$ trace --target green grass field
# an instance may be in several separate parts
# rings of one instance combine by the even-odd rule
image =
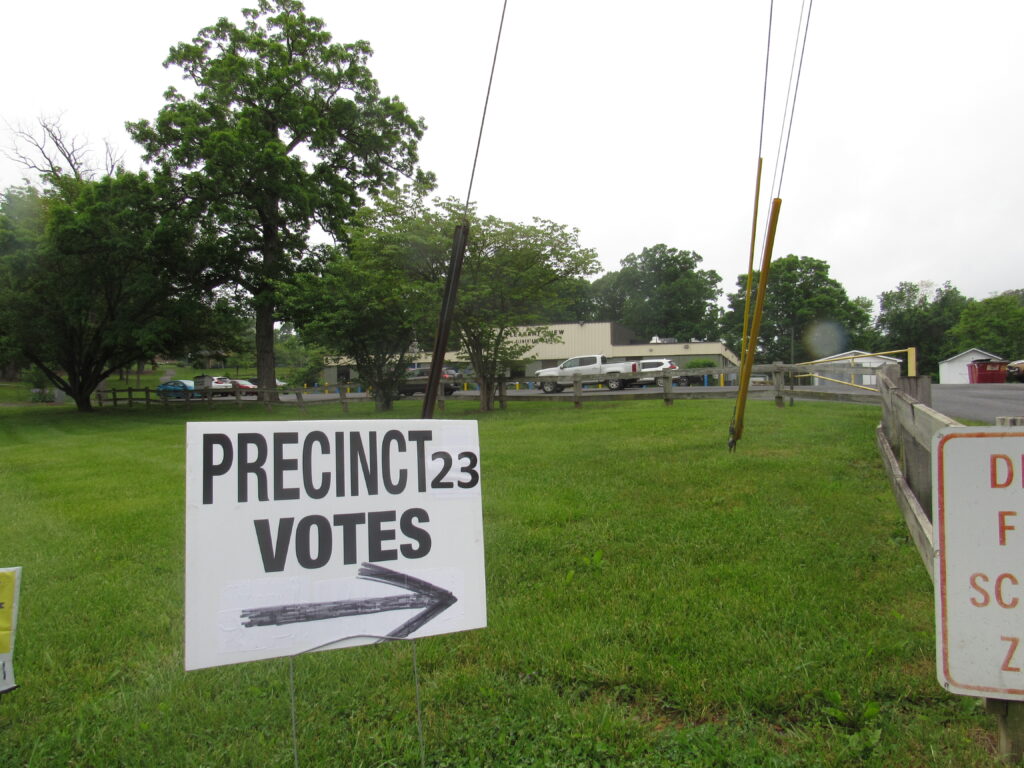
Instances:
[[[877,408],[819,403],[749,404],[744,437],[735,455],[725,449],[731,402],[694,400],[666,407],[659,402],[512,404],[508,410],[479,415],[472,403],[449,403],[445,417],[480,420],[489,625],[486,629],[417,640],[427,766],[687,766],[691,768],[825,766],[993,766],[995,726],[976,700],[947,695],[935,681],[932,586],[906,533],[873,445]],[[88,415],[61,406],[0,407],[0,566],[24,566],[15,666],[20,689],[0,698],[0,766],[293,766],[288,660],[183,672],[184,420],[336,418],[338,405],[275,409],[218,404],[210,408],[103,409]],[[306,655],[294,661],[301,766],[419,766],[411,642]],[[392,416],[415,419],[420,404],[402,400]],[[353,404],[349,418],[376,418],[371,407]]]

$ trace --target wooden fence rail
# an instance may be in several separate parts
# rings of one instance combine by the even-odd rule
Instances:
[[[912,538],[930,578],[934,581],[935,545],[932,521],[932,441],[935,434],[944,428],[964,425],[930,408],[930,380],[923,377],[901,377],[898,366],[887,366],[878,376],[882,407],[882,420],[876,431],[876,442],[892,487]],[[989,699],[985,699],[987,711],[997,717],[998,751],[1004,761],[1019,764],[1024,758],[1024,702]],[[996,424],[1020,425],[1021,418],[999,418]]]
[[[934,579],[934,541],[931,517],[932,490],[931,485],[931,449],[933,436],[943,428],[962,425],[958,422],[936,411],[910,393],[930,400],[930,385],[918,377],[902,377],[898,365],[884,367],[878,376],[883,419],[876,430],[876,441],[895,496],[901,508],[910,533],[930,577]]]
[[[670,407],[675,400],[735,397],[735,391],[729,388],[696,385],[683,388],[673,387],[672,378],[688,377],[717,382],[733,380],[738,374],[738,367],[728,366],[694,369],[680,369],[670,372],[642,372],[642,378],[651,380],[651,384],[627,392],[610,390],[604,387],[607,381],[615,379],[636,380],[637,373],[620,373],[576,375],[563,394],[543,394],[537,391],[546,379],[530,376],[503,379],[495,394],[496,401],[504,408],[509,401],[524,399],[570,401],[578,408],[588,401],[640,399],[659,399]],[[232,398],[239,406],[247,402],[263,402],[268,408],[277,403],[306,407],[304,396],[336,393],[343,410],[348,411],[350,389],[357,384],[339,384],[313,390],[302,388],[253,389],[245,388],[192,390],[189,398],[159,392],[154,387],[101,390],[94,393],[97,406],[141,406],[181,404],[189,408],[198,403],[212,404]],[[827,381],[852,382],[865,375],[865,368],[850,365],[800,366],[777,363],[754,366],[753,373],[764,377],[764,382],[751,388],[750,395],[755,398],[773,397],[777,405],[784,405],[785,396],[877,404],[878,394],[861,387],[845,392],[827,391],[819,387],[804,385],[796,386],[796,377],[820,374]],[[444,395],[439,392],[438,405],[444,409]],[[294,400],[280,400],[280,395],[294,396]]]
[[[109,405],[115,407],[121,406],[132,407],[136,405],[147,407],[156,404],[167,406],[179,404],[185,407],[202,404],[211,405],[215,402],[223,402],[231,398],[240,408],[245,402],[263,403],[269,408],[274,404],[292,405],[292,401],[281,400],[279,396],[283,394],[295,396],[294,404],[304,410],[306,402],[303,396],[303,390],[299,388],[275,388],[271,389],[245,388],[189,390],[187,396],[162,392],[154,388],[135,388],[129,387],[125,389],[98,390],[95,394],[97,406]],[[349,401],[348,392],[345,385],[324,390],[325,395],[333,388],[344,413],[348,413]]]

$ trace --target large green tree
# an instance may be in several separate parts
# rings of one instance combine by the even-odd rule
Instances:
[[[696,253],[658,244],[644,249],[638,254],[630,254],[621,261],[619,270],[604,276],[594,285],[602,319],[618,321],[645,337],[660,336],[687,339],[718,339],[719,313],[717,301],[721,294],[720,277],[714,270],[701,269],[702,257]]]
[[[626,293],[620,286],[621,275],[619,271],[610,271],[602,275],[591,283],[589,293],[592,311],[592,319],[596,321],[624,323]]]
[[[320,272],[297,275],[293,285],[284,289],[284,310],[305,338],[333,354],[349,357],[359,371],[360,380],[371,388],[377,409],[389,411],[415,351],[431,347],[441,300],[441,281],[435,270],[448,245],[444,228],[428,211],[426,199],[431,184],[419,183],[386,192],[373,206],[361,209],[354,217],[343,248],[331,248]]]
[[[598,271],[596,253],[580,245],[577,230],[538,217],[529,224],[509,222],[493,216],[481,217],[454,198],[426,203],[426,187],[419,183],[399,198],[391,195],[388,205],[378,205],[362,229],[352,232],[354,253],[361,249],[402,268],[404,276],[416,284],[429,314],[415,335],[421,349],[432,348],[441,306],[441,290],[448,273],[455,229],[461,223],[470,227],[448,347],[472,364],[481,393],[481,409],[491,409],[499,378],[513,365],[520,362],[538,341],[555,338],[543,325],[553,318],[573,313],[579,297],[579,280]],[[522,338],[518,330],[523,326],[536,326],[532,338]]]
[[[426,201],[429,185],[419,184],[389,193],[374,206],[361,211],[349,229],[347,243],[317,276],[298,277],[295,290],[288,290],[287,311],[305,335],[335,352],[354,358],[364,379],[371,379],[384,408],[405,369],[413,343],[422,351],[433,347],[456,226],[464,223],[470,226],[448,348],[470,362],[481,390],[481,408],[491,409],[497,382],[506,369],[521,361],[537,341],[554,336],[540,327],[529,340],[518,333],[521,326],[541,326],[555,314],[572,311],[570,306],[579,295],[579,279],[598,271],[596,255],[579,244],[577,230],[538,218],[530,224],[511,223],[492,216],[480,217],[457,199]]]
[[[243,10],[245,22],[241,27],[224,18],[199,32],[192,42],[174,46],[164,65],[179,67],[188,85],[186,94],[171,87],[157,119],[128,125],[169,192],[200,222],[206,259],[249,296],[255,318],[257,370],[262,387],[272,387],[276,378],[273,346],[275,321],[279,319],[278,285],[289,280],[310,253],[310,235],[315,225],[340,240],[344,225],[368,194],[372,196],[415,171],[416,144],[424,129],[398,99],[383,97],[366,64],[372,52],[365,40],[350,44],[334,43],[322,20],[308,15],[298,0],[259,0],[256,8]]]
[[[901,282],[894,290],[883,292],[879,297],[879,313],[875,325],[884,338],[884,345],[890,349],[900,349],[912,347],[917,349],[918,372],[922,374],[933,374],[938,372],[938,363],[943,359],[947,346],[947,335],[960,319],[961,314],[971,301],[948,282],[937,288],[928,283]]]
[[[303,339],[314,343],[333,353],[350,358],[359,371],[360,380],[371,388],[376,406],[379,410],[390,410],[399,385],[412,359],[411,353],[428,312],[437,306],[432,291],[412,279],[400,266],[379,257],[353,256],[338,250],[319,275],[305,274],[297,276],[295,283],[284,290],[285,309],[300,329]]]
[[[809,257],[789,255],[772,263],[765,298],[755,358],[764,362],[783,361],[793,363],[817,359],[848,350],[853,347],[871,346],[874,341],[870,330],[871,301],[861,297],[850,299],[844,287],[829,274],[830,270],[827,262]],[[747,275],[737,277],[737,290],[728,296],[729,306],[724,318],[723,331],[727,343],[739,352],[742,333],[746,295]],[[754,271],[750,301],[753,305],[760,279],[760,271]]]
[[[535,344],[551,336],[542,325],[553,306],[566,301],[572,292],[565,290],[578,278],[593,274],[599,269],[596,254],[579,243],[577,230],[536,217],[531,224],[515,223],[489,216],[470,219],[470,231],[453,322],[453,326],[460,350],[473,366],[481,394],[481,409],[490,409],[500,379],[511,366],[524,358]],[[462,219],[457,201],[447,203],[447,233]],[[524,326],[537,326],[532,338],[522,338],[518,330]],[[437,261],[434,268],[440,274],[443,261]]]
[[[190,343],[210,343],[210,330],[224,327],[217,320],[223,309],[212,296],[202,268],[192,268],[187,252],[190,232],[161,199],[146,175],[123,172],[94,181],[64,177],[45,195],[33,189],[9,189],[0,199],[0,346],[41,369],[55,386],[68,394],[81,410],[90,410],[90,395],[109,374],[160,353],[180,352]]]
[[[1009,360],[1024,358],[1024,293],[1018,290],[1006,292],[983,300],[968,303],[963,309],[956,323],[949,331],[943,355],[949,357],[972,347],[976,347]]]

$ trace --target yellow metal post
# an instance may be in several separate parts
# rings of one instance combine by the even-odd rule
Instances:
[[[736,444],[742,435],[744,413],[756,343],[758,337],[770,267],[774,241],[781,204],[781,198],[774,198],[771,205],[768,228],[766,234],[756,301],[749,336],[748,353],[744,358],[742,363],[736,409],[729,443],[730,449],[734,449]]]
[[[750,304],[752,289],[753,271],[759,203],[760,186],[762,171],[763,159],[759,157],[757,167],[752,223],[748,263],[748,271],[746,285],[743,324],[740,345],[740,367],[742,368],[748,350],[749,342]]]
[[[916,347],[911,347],[907,349],[907,360],[908,376],[913,377],[917,376],[917,362]]]

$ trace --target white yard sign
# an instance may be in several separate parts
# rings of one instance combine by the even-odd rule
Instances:
[[[417,637],[485,627],[486,618],[479,448],[476,422],[441,420],[330,421],[189,423],[187,427],[185,669],[194,669],[376,642],[383,638]]]
[[[938,679],[949,691],[971,696],[1024,700],[1024,430],[1004,427],[960,427],[941,430],[933,440],[933,518],[936,550],[935,589]]]
[[[14,676],[13,659],[14,646],[17,623],[21,573],[21,567],[0,568],[0,694],[17,687]]]

